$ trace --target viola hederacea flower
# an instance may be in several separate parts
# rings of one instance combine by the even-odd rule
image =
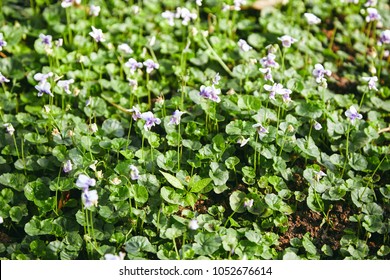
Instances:
[[[212,81],[212,82],[214,85],[218,85],[221,78],[218,72],[214,77]]]
[[[198,6],[202,6],[202,0],[196,0],[196,5]]]
[[[188,228],[191,230],[197,230],[199,227],[198,221],[196,219],[192,219],[189,221]]]
[[[104,35],[101,29],[98,29],[93,26],[91,26],[92,30],[89,34],[96,42],[104,42],[106,41],[104,37]]]
[[[51,96],[52,97],[54,96],[51,91],[51,87],[50,83],[49,83],[45,80],[44,80],[34,87],[38,90],[38,97],[40,97],[44,94],[47,94]]]
[[[2,224],[4,222],[3,217],[0,216],[0,224]]]
[[[253,199],[245,199],[244,204],[243,203],[244,208],[249,208],[253,207],[254,201]]]
[[[241,39],[238,41],[238,45],[239,47],[243,52],[247,52],[251,50],[252,48],[245,40]]]
[[[291,90],[287,89],[284,88],[282,84],[278,83],[274,83],[272,86],[268,85],[267,84],[263,86],[265,90],[269,91],[270,93],[269,98],[275,100],[275,98],[276,94],[283,95],[292,93],[291,92]]]
[[[2,125],[6,128],[7,133],[12,136],[14,134],[15,130],[12,124],[10,123],[6,123]]]
[[[270,52],[270,53],[267,54],[267,56],[260,59],[260,62],[263,68],[278,68],[279,66],[279,65],[275,60],[276,57],[275,54],[274,54]]]
[[[316,122],[315,122],[313,126],[315,130],[317,130],[318,131],[322,129],[322,125],[320,123]]]
[[[133,165],[128,166],[130,167],[130,176],[132,180],[138,180],[139,178],[139,171],[137,167]]]
[[[45,74],[41,73],[36,73],[33,78],[37,81],[39,82],[43,82],[47,80],[49,78],[53,76],[53,73],[51,72],[49,72]]]
[[[133,74],[134,74],[134,73],[137,69],[142,68],[143,64],[141,62],[137,62],[134,58],[130,58],[125,64],[125,66],[129,68],[130,69],[130,73]]]
[[[98,195],[96,190],[85,190],[84,192],[83,190],[81,197],[82,197],[82,201],[84,205],[84,208],[87,209],[91,208],[93,206],[97,207],[98,201]]]
[[[293,92],[289,89],[284,89],[284,93],[282,94],[282,98],[284,103],[289,103],[291,100],[290,94]]]
[[[41,33],[39,36],[40,40],[41,38],[41,43],[46,46],[50,48],[51,48],[52,44],[52,36],[50,35],[46,35]]]
[[[181,120],[181,116],[185,113],[178,110],[175,110],[171,118],[170,119],[169,124],[171,125],[176,124],[174,125],[179,125]]]
[[[76,182],[76,186],[83,190],[83,191],[87,191],[91,186],[95,186],[96,182],[96,180],[92,178],[91,178],[84,174],[80,174]]]
[[[256,124],[255,124],[251,127],[256,128],[256,130],[260,136],[263,136],[268,133],[268,130],[261,125],[263,124],[258,123]]]
[[[278,37],[278,41],[279,39],[282,43],[283,47],[289,48],[294,43],[298,41],[294,38],[288,35],[283,35],[282,37]]]
[[[174,26],[174,23],[175,13],[174,13],[170,11],[165,11],[160,15],[164,18],[167,19],[168,23],[170,26]]]
[[[381,32],[379,39],[379,43],[380,45],[385,44],[390,44],[390,30],[388,29],[389,30],[385,30]]]
[[[67,80],[59,80],[57,83],[57,85],[63,89],[67,94],[71,94],[70,88],[69,88],[71,83],[72,84],[74,83],[74,79],[71,79]]]
[[[314,70],[312,72],[313,76],[316,78],[316,82],[321,84],[325,82],[326,82],[325,75],[327,76],[331,76],[332,72],[330,70],[326,70],[323,66],[324,65],[319,64],[315,64]]]
[[[218,103],[220,102],[220,98],[219,95],[221,92],[221,90],[214,87],[214,85],[210,86],[206,86],[202,85],[200,88],[200,90],[199,95],[205,98],[205,99],[209,99],[213,101]]]
[[[181,18],[182,20],[182,24],[186,26],[191,20],[195,20],[197,18],[197,14],[196,13],[192,13],[186,8],[178,7],[176,10],[175,18]]]
[[[241,137],[237,140],[237,144],[240,144],[240,147],[244,147],[248,142],[250,139],[251,138],[244,138],[243,136]]]
[[[2,51],[2,48],[6,46],[7,46],[7,42],[4,40],[3,33],[0,33],[0,51]]]
[[[363,5],[366,7],[373,7],[377,5],[377,0],[367,0],[365,4]]]
[[[367,9],[367,15],[365,19],[366,19],[366,22],[379,21],[381,20],[381,17],[377,9],[375,8],[370,7],[368,8]]]
[[[155,62],[151,59],[147,59],[144,63],[143,61],[143,65],[145,65],[147,74],[148,73],[150,73],[154,70],[159,68],[159,64]]]
[[[105,260],[124,260],[124,258],[126,254],[127,253],[121,252],[119,252],[119,255],[109,254],[105,254],[104,256]]]
[[[378,91],[378,88],[376,87],[376,83],[378,80],[379,79],[375,76],[371,77],[362,77],[363,80],[367,82],[368,82],[368,86],[370,90],[373,90]]]
[[[67,160],[64,165],[63,167],[63,171],[66,173],[70,173],[68,172],[72,171],[73,167],[72,161],[71,160]]]
[[[316,25],[320,23],[321,23],[321,19],[319,18],[315,15],[311,13],[304,13],[304,17],[305,17],[309,25]]]
[[[273,83],[272,69],[268,67],[269,68],[259,68],[259,71],[264,74],[264,79],[267,81],[272,81]]]
[[[67,8],[75,4],[75,5],[79,5],[81,2],[81,0],[62,0],[61,6],[64,8]]]
[[[134,121],[136,121],[141,118],[141,113],[139,109],[137,107],[133,106],[132,109],[127,110],[132,113],[132,117]]]
[[[91,4],[90,7],[89,11],[89,15],[96,17],[99,16],[100,10],[101,12],[101,7],[96,5]]]
[[[118,50],[126,54],[132,54],[133,52],[132,48],[127,44],[125,43],[121,43],[123,44],[118,45]]]
[[[149,130],[154,126],[157,124],[158,126],[161,122],[161,120],[160,119],[155,117],[153,113],[150,111],[147,112],[143,113],[142,112],[141,117],[144,121],[145,119],[144,129],[148,131]]]
[[[327,174],[321,170],[322,171],[314,171],[314,177],[317,182],[320,181],[321,178],[325,176],[327,176]]]
[[[10,82],[9,78],[8,80],[0,71],[0,82],[1,84]]]
[[[358,113],[355,107],[353,106],[352,106],[345,112],[345,116],[349,118],[352,123],[354,123],[354,122],[357,118],[358,120],[362,119],[362,115]]]
[[[242,6],[246,4],[246,0],[234,0],[234,10],[239,11],[240,11]]]

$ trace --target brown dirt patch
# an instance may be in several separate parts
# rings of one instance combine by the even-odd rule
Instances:
[[[290,246],[290,240],[293,238],[302,238],[304,234],[309,233],[313,240],[313,242],[317,248],[321,248],[325,244],[329,245],[334,251],[340,249],[340,239],[344,234],[344,230],[348,228],[353,228],[356,226],[349,221],[349,217],[352,213],[351,209],[340,204],[336,204],[329,213],[329,223],[325,223],[321,226],[323,216],[320,214],[308,209],[299,210],[289,216],[289,229],[279,238],[280,244],[277,249],[282,250]]]

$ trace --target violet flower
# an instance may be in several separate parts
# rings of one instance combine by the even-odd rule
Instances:
[[[42,44],[51,48],[52,44],[52,36],[50,35],[46,35],[41,33],[39,36],[39,37],[41,40]]]
[[[82,195],[82,199],[84,206],[84,208],[87,209],[92,208],[90,207],[95,206],[96,207],[98,203],[98,195],[96,190],[90,190],[92,191],[87,190],[85,191],[83,191],[81,197]]]
[[[151,59],[148,59],[142,64],[146,66],[146,71],[147,73],[151,73],[154,70],[159,68],[159,64],[155,62]]]
[[[317,84],[318,83],[322,83],[326,82],[325,75],[330,77],[332,72],[329,70],[324,69],[324,67],[320,64],[315,64],[315,67],[313,71],[312,72],[313,75],[316,79]]]
[[[288,35],[283,35],[282,37],[278,37],[278,38],[282,43],[283,47],[289,48],[293,43],[297,42],[297,40]]]
[[[367,82],[368,82],[368,86],[370,90],[373,90],[378,91],[378,88],[376,87],[376,83],[378,80],[379,79],[375,76],[371,77],[362,77],[363,80]]]
[[[91,178],[84,174],[80,174],[76,182],[76,186],[83,190],[83,191],[87,191],[91,186],[95,186],[96,182],[96,180],[92,178]]]
[[[68,172],[72,171],[73,167],[71,160],[67,160],[64,165],[63,170],[65,173],[70,173]]]
[[[45,80],[44,80],[34,87],[38,90],[38,97],[40,97],[44,94],[47,94],[51,96],[52,97],[54,96],[51,91],[51,87],[50,83],[49,83]]]
[[[71,79],[67,80],[59,80],[57,83],[57,85],[63,89],[67,94],[71,94],[70,87],[69,89],[70,84],[74,83],[74,79]]]
[[[381,17],[377,9],[375,8],[370,7],[368,8],[367,9],[367,15],[365,19],[366,19],[366,22],[379,21],[380,21]]]
[[[305,17],[309,25],[316,25],[320,23],[321,23],[321,19],[319,18],[315,15],[311,13],[304,13],[304,17]]]
[[[244,52],[247,52],[253,48],[245,41],[246,40],[241,39],[238,41],[238,45],[240,49]]]
[[[125,66],[129,68],[130,69],[130,73],[133,74],[134,74],[134,73],[138,68],[142,68],[143,64],[141,62],[137,62],[134,58],[130,58],[125,64]]]
[[[0,33],[0,51],[2,51],[2,48],[6,46],[7,46],[7,42],[5,41],[3,37],[3,33]]]
[[[10,82],[9,78],[8,80],[0,71],[0,82],[1,84]]]
[[[380,45],[385,44],[390,44],[390,30],[388,29],[383,31],[382,31],[379,38],[379,43]]]
[[[181,116],[185,113],[178,110],[175,110],[175,111],[172,116],[169,122],[170,125],[175,124],[175,125],[179,125],[181,120]]]
[[[104,37],[104,35],[101,29],[98,29],[93,26],[91,26],[92,30],[89,34],[96,42],[104,42],[106,41]]]
[[[345,112],[345,116],[349,118],[352,123],[357,119],[359,120],[362,119],[362,115],[358,113],[355,107],[353,106],[352,106]]]
[[[157,124],[157,125],[161,123],[161,121],[160,119],[155,117],[154,114],[150,111],[147,112],[143,113],[142,112],[141,117],[144,121],[145,119],[144,129],[148,131],[149,130],[154,126]]]
[[[279,64],[275,61],[276,55],[270,52],[267,56],[260,59],[260,62],[263,68],[278,68],[279,66]]]
[[[251,127],[256,128],[256,130],[260,136],[264,136],[263,135],[268,133],[268,130],[261,125],[263,124],[258,123],[256,124],[255,124]]]
[[[130,167],[130,176],[132,180],[136,180],[139,179],[139,171],[137,167],[133,165],[128,166]]]

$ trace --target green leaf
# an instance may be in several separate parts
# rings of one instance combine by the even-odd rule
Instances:
[[[229,169],[235,169],[235,167],[240,161],[240,159],[238,157],[234,156],[227,158],[225,162],[226,167]]]
[[[306,101],[299,102],[301,101],[296,101],[300,103],[296,106],[295,110],[297,114],[297,115],[305,117],[312,119],[316,119],[321,117],[322,115],[322,110],[319,102],[311,102],[306,100]]]
[[[170,184],[174,187],[178,189],[184,190],[185,188],[182,184],[179,179],[178,179],[174,176],[168,173],[164,172],[160,170],[160,172]]]
[[[307,233],[303,236],[302,243],[302,244],[306,251],[307,252],[311,255],[315,255],[317,254],[317,250],[315,246],[310,239],[308,233]]]
[[[217,162],[211,162],[210,166],[211,170],[209,171],[209,175],[210,177],[213,181],[216,186],[220,186],[225,185],[229,178],[229,173],[222,164],[218,164]]]
[[[194,239],[196,243],[193,244],[193,248],[196,254],[203,256],[210,256],[220,248],[222,240],[219,236],[213,233],[203,233],[201,232],[196,235],[195,235]]]
[[[0,184],[10,187],[16,190],[17,191],[23,191],[24,188],[27,182],[27,178],[22,174],[12,173],[5,173],[0,176]]]
[[[124,130],[122,125],[118,120],[114,119],[108,119],[104,121],[102,125],[102,129],[104,132],[106,136],[114,136],[119,138],[124,136]]]
[[[368,164],[367,160],[366,159],[363,155],[357,153],[353,153],[349,159],[349,164],[354,170],[358,171],[362,171],[366,169]]]
[[[245,212],[244,202],[246,198],[246,194],[240,191],[235,191],[230,195],[229,199],[229,203],[232,210],[237,213],[241,213]]]
[[[148,191],[147,191],[146,187],[138,185],[133,185],[134,198],[136,202],[142,203],[142,204],[147,202],[149,197]]]
[[[175,189],[168,187],[162,187],[160,191],[161,197],[166,201],[169,203],[177,205],[186,206],[185,200],[184,199],[184,195],[185,195],[184,191],[178,190],[176,191]]]
[[[125,249],[127,253],[131,256],[136,257],[143,257],[145,252],[156,253],[156,249],[155,248],[150,242],[147,237],[141,236],[132,236],[124,245]]]
[[[41,134],[35,133],[28,133],[24,135],[24,139],[30,142],[30,143],[37,144],[43,144],[48,142],[48,139],[46,137],[39,135]]]
[[[196,193],[200,192],[207,186],[211,183],[212,179],[210,178],[206,178],[195,182],[190,181],[189,185],[190,191]]]

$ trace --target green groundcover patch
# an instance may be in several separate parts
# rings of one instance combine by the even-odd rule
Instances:
[[[227,0],[180,1],[84,0],[1,0],[0,16],[0,259],[146,259],[179,260],[208,259],[390,259],[390,88],[390,8],[387,1],[335,0],[287,1],[259,8],[259,1]]]

